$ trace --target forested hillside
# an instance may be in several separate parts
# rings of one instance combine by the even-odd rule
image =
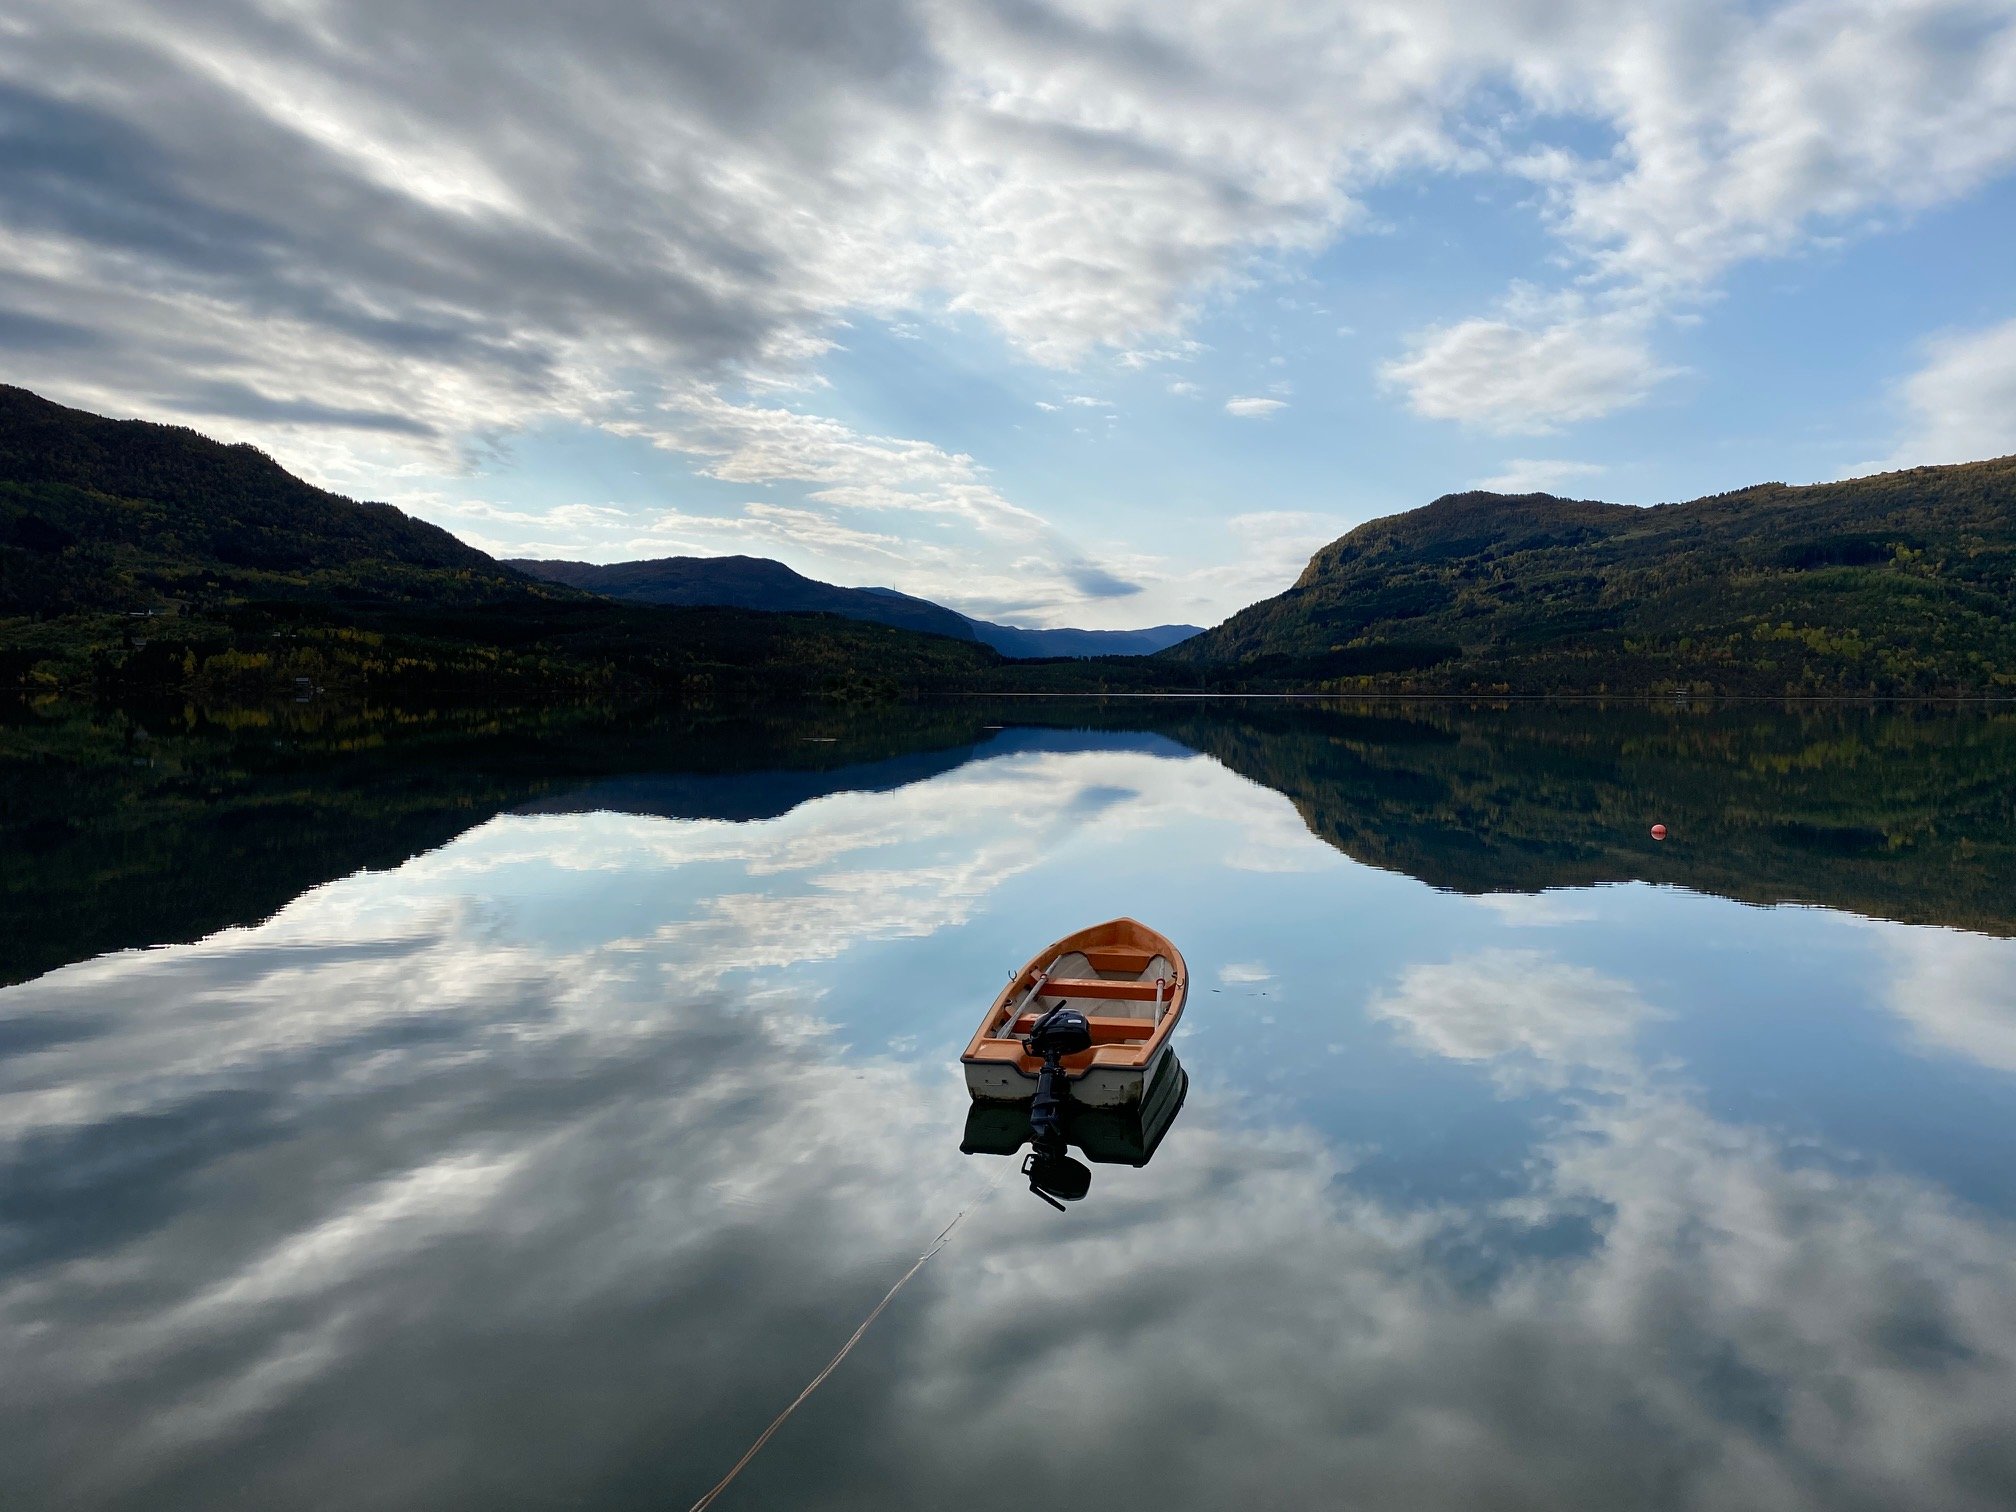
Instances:
[[[0,387],[0,686],[239,695],[294,685],[612,694],[711,700],[885,697],[935,691],[1361,690],[1482,693],[2016,695],[2016,458],[1796,488],[1775,484],[1649,510],[1540,495],[1461,494],[1363,526],[1317,553],[1294,587],[1154,656],[1010,662],[973,636],[993,630],[928,602],[879,591],[832,588],[762,559],[688,559],[700,598],[719,601],[724,570],[758,609],[624,603],[527,575],[388,505],[356,502],[309,486],[251,447],[221,445],[183,428],[104,419]],[[532,564],[557,577],[665,569],[673,564]],[[835,595],[869,618],[770,610],[822,608]]]
[[[981,645],[828,616],[625,605],[526,577],[439,529],[383,504],[361,503],[311,487],[250,446],[227,446],[180,427],[111,420],[56,405],[18,388],[0,388],[0,687],[94,690],[123,697],[174,691],[240,696],[310,685],[376,691],[431,689],[456,695],[625,693],[690,702],[886,697],[958,684],[1000,661]]]
[[[1526,692],[1691,690],[1754,693],[2016,693],[2016,458],[1799,487],[1769,484],[1686,503],[1640,508],[1535,495],[1459,494],[1361,527],[1317,553],[1294,587],[1163,653],[1161,658],[1245,682]]]
[[[186,428],[109,419],[56,405],[20,388],[0,386],[0,615],[153,610],[251,595],[278,598],[361,597],[443,602],[551,595],[440,528],[411,518],[390,505],[355,501],[309,486],[253,447],[223,445]]]

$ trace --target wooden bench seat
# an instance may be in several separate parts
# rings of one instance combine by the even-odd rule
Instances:
[[[1143,949],[1121,946],[1086,947],[1082,952],[1093,970],[1102,973],[1138,976],[1147,969],[1154,958],[1152,953]]]
[[[1126,1066],[1138,1064],[1146,1053],[1149,1042],[1141,1039],[1128,1039],[1095,1044],[1090,1051],[1065,1058],[1066,1067],[1081,1071],[1089,1066]],[[1041,1065],[1038,1059],[1025,1053],[1019,1039],[988,1039],[967,1052],[973,1061],[1011,1064],[1033,1080]]]
[[[1155,981],[1052,977],[1045,980],[1040,997],[1090,998],[1123,1001],[1153,1002],[1158,994]],[[1165,983],[1163,991],[1166,998],[1172,984]]]
[[[1154,1034],[1156,1026],[1153,1020],[1147,1018],[1086,1015],[1086,1019],[1095,1044],[1146,1039]],[[1030,1033],[1041,1014],[1027,1012],[1015,1021],[1013,1034],[1019,1036]]]

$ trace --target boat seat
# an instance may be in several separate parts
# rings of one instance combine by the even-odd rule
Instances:
[[[1072,1007],[1085,1014],[1128,1018],[1152,1025],[1158,1023],[1174,998],[1175,983],[1165,983],[1163,1000],[1159,1005],[1155,1000],[1155,983],[1143,983],[1051,978],[1046,984],[1035,1006],[1045,1010],[1060,1006]]]
[[[1155,981],[1123,980],[1096,978],[1070,978],[1052,976],[1046,982],[1041,992],[1044,997],[1088,998],[1121,1001],[1154,1002],[1159,992]],[[1160,990],[1166,999],[1169,988],[1166,982]]]
[[[1137,977],[1143,974],[1157,957],[1152,952],[1134,947],[1117,946],[1090,947],[1083,953],[1091,969],[1103,975],[1119,975]]]
[[[1136,1038],[1106,1043],[1096,1043],[1090,1051],[1066,1058],[1066,1064],[1076,1069],[1106,1065],[1125,1067],[1138,1066],[1147,1050],[1148,1040]],[[1031,1076],[1041,1063],[1025,1053],[1019,1039],[989,1039],[971,1050],[971,1056],[977,1061],[1015,1065]]]
[[[1153,1034],[1155,1026],[1153,1021],[1144,1017],[1087,1015],[1086,1019],[1094,1044],[1145,1039]],[[1041,1015],[1033,1012],[1024,1014],[1014,1022],[1012,1033],[1018,1036],[1029,1033]]]
[[[1177,991],[1173,964],[1166,956],[1126,947],[1094,947],[1086,951],[1069,951],[1052,963],[1040,994],[1035,999],[1021,998],[1022,1005],[1037,1012],[1069,1005],[1090,1016],[1101,1016],[1155,1026]],[[1026,1031],[1005,1017],[996,1035],[1004,1039]],[[1026,975],[1014,989],[1019,995],[1034,981]],[[1163,980],[1163,1003],[1156,1003],[1156,978]],[[1121,968],[1117,974],[1106,974],[1110,965]]]

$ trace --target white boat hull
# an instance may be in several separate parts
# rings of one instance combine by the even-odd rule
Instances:
[[[1122,1108],[1139,1104],[1170,1051],[1166,1041],[1143,1066],[1123,1068],[1092,1066],[1068,1079],[1072,1100],[1089,1107]],[[1038,1076],[1025,1073],[1009,1062],[965,1063],[963,1067],[969,1092],[974,1100],[1012,1103],[1029,1101],[1037,1090]]]

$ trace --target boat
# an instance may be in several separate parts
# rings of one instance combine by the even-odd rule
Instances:
[[[969,1092],[976,1101],[1029,1102],[1059,1078],[1070,1100],[1088,1107],[1111,1108],[1139,1105],[1170,1048],[1187,999],[1188,975],[1183,956],[1165,936],[1130,918],[1119,918],[1076,931],[1051,944],[1017,970],[987,1011],[961,1059]],[[1039,1028],[1073,1018],[1082,1014],[1084,1029],[1058,1044],[1039,1043]]]

